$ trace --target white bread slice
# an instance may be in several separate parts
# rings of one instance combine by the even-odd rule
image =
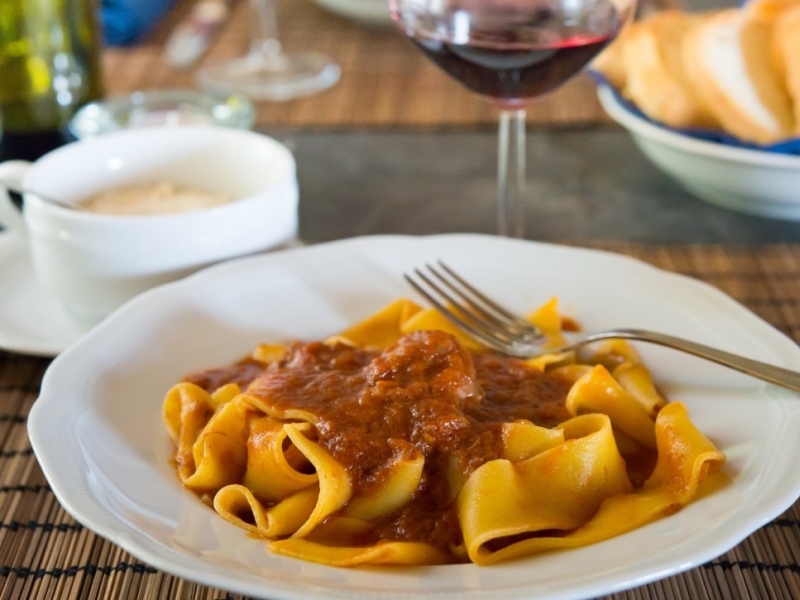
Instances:
[[[634,23],[624,28],[613,42],[606,47],[591,63],[591,68],[602,74],[610,84],[611,86],[620,91],[624,91],[627,85],[627,73],[624,62],[624,47],[631,32],[641,25],[638,23]]]
[[[730,9],[719,12],[692,30],[684,37],[681,52],[684,68],[692,84],[709,109],[727,131],[744,140],[760,144],[770,144],[791,136],[794,124],[790,98],[784,84],[776,72],[770,56],[771,26],[758,19],[748,18],[746,11]]]
[[[686,76],[680,56],[680,50],[684,34],[711,15],[692,15],[675,10],[667,10],[657,13],[630,30],[622,52],[627,77],[625,93],[646,115],[671,127],[683,128],[690,127],[713,128],[719,126],[719,122],[706,107]]]
[[[800,5],[800,0],[751,0],[743,6],[742,10],[745,12],[748,19],[759,21],[767,25],[771,25],[784,12],[796,6]]]
[[[794,135],[800,135],[800,1],[794,7],[781,13],[773,25],[771,45],[772,55],[776,70],[783,79],[793,104],[794,124]]]

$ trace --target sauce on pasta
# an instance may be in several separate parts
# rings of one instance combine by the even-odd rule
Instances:
[[[363,537],[367,538],[425,541],[444,548],[462,543],[452,495],[447,484],[447,470],[455,468],[464,479],[477,467],[502,455],[501,424],[522,419],[544,427],[553,427],[571,417],[563,404],[572,384],[563,378],[527,367],[522,361],[485,352],[467,352],[452,335],[439,331],[418,331],[405,336],[385,352],[355,348],[342,343],[295,343],[288,348],[284,359],[265,368],[249,359],[228,367],[200,372],[185,378],[210,392],[226,383],[235,383],[277,410],[300,408],[314,415],[317,439],[351,475],[354,494],[367,493],[382,485],[391,466],[401,458],[410,458],[418,449],[425,457],[425,466],[419,487],[412,501]]]

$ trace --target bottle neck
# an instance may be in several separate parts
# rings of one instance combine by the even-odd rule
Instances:
[[[101,96],[100,33],[96,0],[40,0],[33,2],[26,0],[4,0],[0,7],[0,17],[6,25],[0,40],[0,106],[4,128],[7,135],[18,136],[49,133],[54,134],[65,126],[77,108]]]

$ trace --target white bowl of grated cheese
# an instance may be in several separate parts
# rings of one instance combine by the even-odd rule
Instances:
[[[0,191],[0,222],[7,229],[1,235],[27,236],[37,279],[41,285],[84,322],[97,322],[129,299],[146,289],[184,276],[213,263],[274,248],[294,240],[297,232],[298,191],[295,161],[290,151],[276,140],[253,132],[216,126],[187,126],[172,128],[129,129],[69,144],[32,163],[13,161],[0,164],[0,178],[21,181],[26,192],[21,215],[7,194]],[[48,196],[89,210],[75,210],[47,202]]]

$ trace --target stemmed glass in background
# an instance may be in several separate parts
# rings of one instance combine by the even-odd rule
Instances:
[[[201,69],[197,76],[197,84],[203,89],[214,92],[243,94],[255,100],[265,100],[284,101],[317,93],[334,85],[340,78],[340,67],[323,55],[313,53],[285,54],[282,49],[276,15],[275,0],[250,0],[251,19],[250,46],[249,52],[243,57]]]
[[[401,30],[430,58],[445,71],[469,89],[490,101],[500,109],[498,168],[498,234],[522,237],[524,223],[521,198],[525,183],[525,107],[531,100],[555,89],[580,70],[614,38],[633,12],[635,0],[389,0],[392,17]]]

